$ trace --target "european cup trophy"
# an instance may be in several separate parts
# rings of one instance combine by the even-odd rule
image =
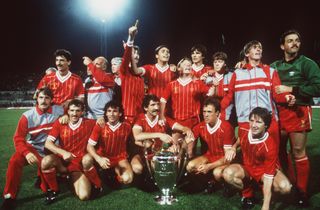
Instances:
[[[164,144],[162,149],[158,152],[155,155],[152,159],[152,161],[155,183],[159,189],[161,193],[160,195],[156,197],[156,201],[161,205],[171,205],[172,203],[177,201],[176,197],[173,194],[173,192],[177,182],[178,172],[178,167],[179,157],[172,152],[168,151],[169,146],[168,144]]]

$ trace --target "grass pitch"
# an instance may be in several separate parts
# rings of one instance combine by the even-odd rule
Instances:
[[[134,187],[126,187],[116,190],[107,189],[102,197],[97,199],[83,202],[77,199],[66,187],[62,187],[62,191],[56,202],[49,206],[44,206],[44,198],[41,191],[33,187],[36,175],[36,167],[32,166],[26,166],[24,170],[22,181],[16,203],[18,209],[75,209],[79,210],[84,209],[134,210],[168,210],[172,209],[187,210],[206,210],[210,209],[225,210],[236,210],[241,208],[240,196],[237,194],[230,198],[226,198],[222,196],[222,191],[220,190],[209,195],[201,193],[189,194],[178,189],[176,194],[179,200],[178,202],[171,206],[161,206],[154,202],[153,197],[158,193],[148,193]],[[320,109],[313,109],[313,131],[309,134],[307,146],[311,165],[311,172],[309,184],[309,190],[311,197],[310,199],[311,207],[307,209],[320,209],[320,148],[319,144],[320,138]],[[0,109],[0,152],[1,156],[0,169],[0,189],[3,190],[5,183],[7,165],[10,157],[14,151],[12,138],[18,121],[21,115],[26,110],[8,110]],[[270,208],[280,210],[284,209],[289,210],[300,209],[285,202],[277,202]],[[255,210],[261,209],[261,203],[252,208]],[[1,197],[0,206],[4,200]]]

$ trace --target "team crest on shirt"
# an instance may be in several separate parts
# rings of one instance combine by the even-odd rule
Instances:
[[[62,132],[62,136],[63,138],[67,138],[69,135],[69,130],[68,129],[64,129]]]
[[[178,87],[174,87],[173,93],[176,94],[179,92],[179,88]]]
[[[58,83],[54,81],[48,83],[48,87],[52,90],[56,90],[58,86]]]
[[[103,138],[106,138],[108,136],[109,132],[109,130],[105,129],[102,135]]]
[[[305,120],[301,120],[301,125],[300,126],[301,128],[305,128],[306,126],[306,124]]]

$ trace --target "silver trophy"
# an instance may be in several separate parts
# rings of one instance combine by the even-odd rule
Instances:
[[[164,144],[161,150],[155,154],[151,160],[147,161],[147,168],[155,182],[156,186],[160,189],[161,194],[155,197],[156,202],[162,205],[170,205],[179,200],[174,196],[174,191],[178,181],[180,179],[181,175],[184,171],[187,156],[183,155],[186,153],[182,152],[176,154],[168,150],[169,146],[168,144]]]

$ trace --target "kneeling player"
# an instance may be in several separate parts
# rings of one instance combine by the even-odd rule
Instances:
[[[251,187],[249,185],[251,181],[255,181],[260,184],[262,184],[263,196],[263,202],[262,209],[269,209],[272,192],[272,186],[274,191],[283,194],[289,193],[291,189],[291,185],[287,177],[279,170],[278,151],[278,146],[273,138],[267,131],[271,122],[271,115],[266,108],[256,107],[251,112],[249,116],[249,121],[250,127],[248,133],[241,138],[240,142],[243,158],[243,165],[237,164],[232,164],[224,170],[223,175],[225,181],[239,189],[242,189],[242,196],[243,194],[242,203],[243,207],[253,207],[254,204],[252,200],[253,194]]]
[[[84,111],[84,103],[74,98],[68,105],[68,110],[69,124],[62,124],[58,121],[55,122],[51,131],[49,134],[44,147],[53,153],[44,157],[41,163],[41,167],[44,178],[50,190],[47,193],[46,201],[48,204],[53,202],[56,198],[58,190],[58,184],[56,178],[56,173],[70,173],[75,193],[80,200],[86,200],[90,198],[91,190],[91,183],[82,171],[81,160],[86,151],[86,145],[92,130],[95,124],[95,120],[86,119],[81,117]],[[56,139],[59,139],[59,145],[55,144]]]
[[[216,98],[210,97],[205,100],[203,108],[203,115],[204,121],[199,123],[193,128],[193,132],[195,137],[196,138],[200,137],[203,141],[207,143],[208,147],[208,151],[204,155],[197,157],[189,162],[187,166],[187,172],[195,174],[208,174],[211,170],[214,177],[215,181],[221,181],[222,175],[224,168],[228,166],[229,162],[225,158],[225,153],[232,149],[232,146],[235,141],[234,129],[232,127],[227,121],[223,121],[219,119],[220,109],[220,101]]]
[[[91,174],[90,170],[91,171],[95,170],[94,165],[94,161],[103,169],[107,169],[114,168],[117,178],[120,183],[127,184],[131,183],[133,179],[133,172],[130,164],[127,159],[127,155],[126,146],[128,137],[131,132],[131,128],[130,124],[126,122],[123,122],[119,119],[123,118],[123,110],[122,106],[115,101],[110,101],[105,105],[104,112],[104,117],[107,123],[103,128],[98,125],[94,127],[87,145],[87,150],[90,154],[85,155],[82,161],[84,171],[86,171],[86,175]],[[95,185],[102,185],[100,180],[94,173],[90,179]]]
[[[166,131],[175,130],[180,132],[186,136],[186,143],[188,143],[194,139],[192,131],[188,128],[179,124],[168,118],[165,125],[160,125],[159,121],[160,101],[158,97],[154,95],[146,95],[143,101],[143,107],[146,114],[140,114],[137,119],[132,129],[136,145],[140,146],[138,154],[134,155],[131,161],[132,167],[135,174],[141,174],[143,171],[143,158],[144,160],[143,148],[152,148],[153,153],[158,151],[162,148],[162,143],[172,143],[173,145],[170,149],[178,151],[180,146]]]

